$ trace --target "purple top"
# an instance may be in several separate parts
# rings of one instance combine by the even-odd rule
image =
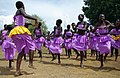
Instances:
[[[58,34],[58,29],[55,30],[55,35]]]
[[[2,33],[3,40],[12,41],[12,39],[8,37],[7,33],[8,31],[7,30],[3,30]]]
[[[72,32],[71,31],[67,31],[65,35],[67,37],[68,36],[72,36]]]
[[[119,35],[120,33],[120,28],[117,32],[116,28],[115,28],[111,30],[110,33],[111,34]]]
[[[24,26],[25,24],[25,17],[22,15],[18,15],[14,16],[14,21],[16,26]]]
[[[56,28],[55,33],[55,35],[59,35],[57,34],[62,35],[62,32],[59,32],[61,31]]]
[[[97,28],[96,32],[101,34],[105,34],[108,33],[108,28],[107,30],[106,26],[101,26]]]
[[[86,29],[84,25],[83,24],[79,24],[77,28],[81,30],[85,30]]]
[[[41,31],[37,28],[35,31],[36,36],[40,36],[41,35]]]
[[[94,37],[96,35],[94,33],[90,32],[90,37]]]
[[[7,32],[7,30],[3,30],[2,33],[2,37],[8,36],[7,35],[8,30]]]

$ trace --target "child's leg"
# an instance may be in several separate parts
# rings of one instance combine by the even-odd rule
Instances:
[[[30,51],[29,54],[29,67],[33,67],[33,63],[34,51]]]
[[[99,67],[102,68],[103,66],[103,54],[101,54],[100,57],[101,66]]]
[[[68,49],[68,58],[70,58],[71,54],[71,49]]]
[[[21,74],[20,69],[22,58],[24,54],[24,51],[22,51],[22,52],[18,54],[17,58],[16,67],[16,75],[20,75]],[[24,50],[24,49],[23,48],[23,50]]]
[[[26,62],[26,54],[24,54],[24,59]]]
[[[48,47],[49,55],[51,53]]]
[[[96,50],[96,60],[100,59],[98,57],[98,52]]]
[[[61,64],[60,58],[60,54],[58,54],[58,63]]]
[[[73,48],[73,49],[77,55],[76,58],[77,59],[80,54],[79,54],[77,50]]]
[[[80,60],[80,67],[83,67],[83,58],[84,56],[83,51],[80,51],[80,57],[81,55]]]
[[[118,49],[115,49],[115,61],[117,61],[118,55]]]
[[[97,51],[93,50],[93,54],[95,57],[96,52]]]
[[[68,51],[65,47],[66,57],[68,55]]]
[[[54,54],[51,52],[52,56],[52,60],[50,61],[54,61],[56,59]]]
[[[91,48],[91,57],[94,56],[95,56],[95,50],[92,50]]]
[[[93,55],[93,50],[91,48],[91,58]]]
[[[12,60],[9,60],[9,68],[13,67],[12,66]]]
[[[100,52],[96,51],[96,60],[100,60]]]
[[[70,55],[72,55],[71,48],[70,50]]]
[[[104,62],[106,62],[106,58],[108,54],[105,54],[104,58]]]
[[[84,61],[88,60],[87,59],[87,51],[85,51],[84,54]]]
[[[39,56],[42,60],[42,52],[43,51],[39,50],[38,49]]]
[[[113,55],[114,47],[111,47],[111,58]]]

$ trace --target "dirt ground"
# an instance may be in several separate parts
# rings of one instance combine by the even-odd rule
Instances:
[[[104,63],[104,68],[100,70],[100,69],[97,68],[100,66],[100,62],[95,60],[95,57],[90,57],[90,54],[88,53],[87,61],[84,61],[84,68],[82,68],[78,65],[80,64],[79,60],[80,56],[77,61],[75,58],[75,54],[76,53],[72,52],[72,55],[70,59],[69,59],[65,56],[65,52],[62,53],[61,58],[61,65],[57,64],[57,58],[55,61],[51,62],[52,56],[51,58],[51,54],[48,54],[48,50],[44,48],[42,49],[43,53],[43,58],[41,63],[40,60],[38,56],[37,52],[35,53],[34,62],[35,69],[28,68],[28,62],[27,62],[23,60],[21,66],[21,70],[23,74],[23,75],[16,77],[19,78],[120,78],[119,75],[120,77],[120,55],[117,62],[115,60],[114,62],[114,57],[107,57],[107,61],[108,62]],[[3,54],[4,55],[2,51],[0,49],[0,78],[14,78],[16,62],[16,56],[14,61],[13,64],[14,69],[13,67],[13,69],[9,69],[8,66],[8,61],[7,61],[3,58]],[[17,54],[16,55],[17,57]],[[28,57],[27,58],[28,60]]]

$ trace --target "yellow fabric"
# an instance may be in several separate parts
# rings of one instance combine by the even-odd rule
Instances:
[[[10,37],[12,37],[14,35],[21,34],[25,34],[26,33],[30,35],[32,34],[30,32],[26,27],[22,26],[18,26],[14,28],[13,28],[10,33],[9,36]]]
[[[114,36],[113,34],[112,37],[114,40],[119,40],[120,39],[120,35]]]

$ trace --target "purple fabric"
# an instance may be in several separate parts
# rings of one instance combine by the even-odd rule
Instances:
[[[108,28],[107,30],[106,26],[102,26],[98,27],[99,28],[95,31],[97,32],[95,33],[104,34],[108,33]]]
[[[59,34],[62,35],[62,32],[59,32],[61,31],[56,28],[55,33],[55,35]]]
[[[0,40],[0,45],[2,45],[2,40]]]
[[[39,29],[36,29],[35,32],[36,35],[39,36],[41,35],[41,33]]]
[[[97,29],[96,32],[101,34],[108,33],[108,30],[106,29]]]
[[[120,39],[118,40],[112,40],[111,43],[114,48],[119,49],[120,47]],[[117,31],[116,29],[112,29],[110,32],[110,34],[120,35],[120,29]]]
[[[107,30],[106,26],[102,26],[98,27],[99,28],[95,31],[99,34],[99,36],[96,37],[96,41],[97,43],[96,48],[98,52],[99,50],[100,54],[102,54],[106,53],[106,54],[110,53],[111,49],[111,43],[112,37],[111,39],[110,35],[105,35],[106,34],[108,33],[108,28]],[[104,35],[100,35],[101,34],[105,34]]]
[[[94,37],[96,35],[94,33],[90,32],[90,37]]]
[[[12,36],[12,38],[15,44],[18,51],[18,53],[22,52],[23,48],[24,50],[25,55],[26,54],[31,50],[35,50],[35,45],[30,35],[26,34],[20,34]]]
[[[116,29],[112,29],[110,32],[110,34],[113,34],[120,35],[120,29],[117,31]]]
[[[120,47],[120,39],[118,40],[112,40],[111,43],[114,48],[119,49]]]
[[[16,26],[24,26],[25,24],[25,17],[22,15],[16,15],[18,16],[14,16],[14,21]]]
[[[58,29],[56,29],[55,32],[55,34],[58,34]]]
[[[48,49],[50,47],[51,43],[51,41],[47,40],[45,41],[45,45]]]
[[[69,38],[64,40],[65,47],[68,51],[68,49],[72,49],[73,48],[72,45],[72,38]]]
[[[99,37],[95,36],[91,36],[89,43],[89,48],[93,50],[97,50],[97,44],[98,46],[97,42],[97,38]]]
[[[7,30],[3,30],[2,33],[2,37],[7,36],[7,32],[9,32]]]
[[[100,51],[100,54],[108,53],[106,54],[110,53],[111,49],[111,39],[110,35],[101,35],[101,36],[97,38],[97,45],[98,43],[97,47],[97,51]]]
[[[117,31],[116,29],[112,29],[110,32],[110,34],[114,34],[119,35],[120,33],[120,29]]]
[[[14,44],[15,43],[10,42],[6,40],[4,42],[3,40],[2,49],[3,53],[4,51],[4,55],[6,60],[10,60],[14,59],[15,54],[16,50],[16,48]]]
[[[81,30],[85,30],[86,29],[84,25],[83,24],[79,24],[77,28]]]
[[[73,48],[74,48],[79,51],[86,51],[88,48],[88,39],[86,35],[82,35],[74,34],[72,41],[72,44]]]
[[[33,42],[35,43],[35,46],[37,50],[41,50],[42,45],[45,41],[45,38],[43,37],[38,38],[36,37]]]
[[[65,35],[67,37],[68,36],[72,36],[72,32],[71,31],[67,31]]]
[[[62,43],[64,42],[62,38],[63,37],[55,37],[55,39],[54,37],[52,41],[51,39],[51,44],[49,48],[52,53],[55,54],[61,54],[62,52]]]
[[[2,33],[3,40],[2,45],[2,50],[4,53],[5,59],[8,60],[14,59],[15,54],[16,50],[15,44],[11,41],[13,40],[7,36],[7,30],[3,30]]]

